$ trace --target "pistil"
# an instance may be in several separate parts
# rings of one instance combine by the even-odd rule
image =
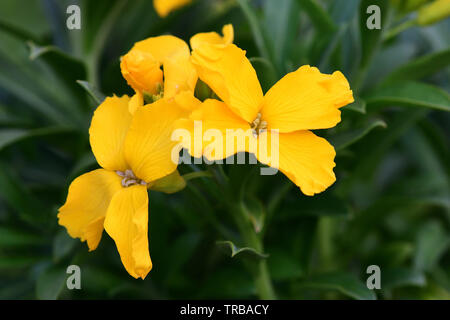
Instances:
[[[267,122],[261,119],[262,116],[261,113],[258,113],[256,118],[255,119],[251,124],[251,128],[253,132],[253,134],[256,138],[258,136],[260,132],[267,129]]]
[[[126,171],[116,171],[116,172],[119,176],[123,178],[121,182],[123,187],[128,187],[134,185],[147,185],[147,183],[146,182],[142,180],[137,178],[134,174],[132,170],[127,169]]]

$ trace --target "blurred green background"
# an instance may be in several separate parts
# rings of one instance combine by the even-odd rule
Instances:
[[[161,20],[156,14],[151,1],[137,0],[129,1],[1,0],[0,5],[0,299],[93,299],[258,298],[248,267],[250,259],[265,259],[277,296],[284,299],[450,299],[450,189],[449,185],[450,103],[450,22],[448,18],[426,26],[407,22],[415,19],[418,8],[407,8],[406,3],[423,5],[425,1],[305,0],[227,1],[199,0]],[[239,196],[237,200],[247,209],[264,243],[264,258],[247,249],[233,256],[216,241],[230,241],[239,247],[243,245],[219,190],[206,178],[189,181],[185,190],[173,195],[150,192],[149,245],[154,268],[143,282],[126,274],[112,240],[105,233],[98,249],[89,253],[86,244],[70,238],[64,228],[57,225],[56,211],[64,202],[69,184],[78,175],[98,167],[87,143],[90,117],[98,104],[92,95],[133,94],[120,75],[119,59],[134,43],[147,37],[169,33],[187,40],[197,32],[219,31],[225,23],[233,23],[235,30],[235,43],[247,51],[265,90],[285,74],[304,64],[316,65],[323,72],[342,71],[348,78],[356,99],[355,103],[343,109],[342,122],[335,128],[316,132],[331,141],[337,150],[337,182],[324,193],[312,198],[306,197],[283,175],[259,176],[257,166],[223,166],[221,171]],[[67,266],[72,264],[81,266],[81,290],[68,290],[65,283]],[[69,4],[79,4],[82,13],[81,30],[68,30],[66,9]],[[366,9],[372,3],[381,7],[382,30],[368,30]],[[368,290],[366,268],[373,264],[381,267],[381,290]],[[208,168],[183,166],[179,168],[182,173]]]

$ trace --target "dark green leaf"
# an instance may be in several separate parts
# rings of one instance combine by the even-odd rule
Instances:
[[[407,268],[388,268],[386,269],[382,269],[381,278],[381,289],[388,290],[404,286],[418,286],[420,287],[426,285],[426,279],[424,274],[420,271]]]
[[[263,253],[258,252],[256,249],[248,247],[244,247],[240,248],[234,245],[234,243],[230,241],[217,241],[217,244],[222,247],[229,249],[231,252],[231,256],[232,258],[238,255],[241,256],[245,256],[258,259],[264,259],[268,257],[268,255]]]
[[[90,84],[89,82],[85,81],[78,80],[77,83],[86,90],[89,94],[94,100],[97,104],[101,104],[104,100],[106,98],[104,94],[100,92],[97,88]]]
[[[372,119],[367,122],[363,127],[355,129],[350,131],[337,134],[331,137],[330,141],[332,144],[338,151],[346,148],[362,139],[374,129],[378,127],[382,128],[386,128],[387,124],[383,120],[377,119]]]
[[[65,269],[61,267],[56,266],[52,266],[47,269],[41,274],[37,280],[36,285],[36,295],[38,299],[43,300],[56,300],[61,293],[66,283],[67,274]]]
[[[427,271],[432,269],[449,247],[450,243],[450,237],[442,225],[437,222],[430,222],[430,223],[423,225],[418,234],[416,242],[416,251],[414,261],[414,265],[417,270],[423,270]]]

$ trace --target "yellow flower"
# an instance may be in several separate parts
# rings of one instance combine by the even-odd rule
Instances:
[[[197,74],[190,60],[190,50],[188,45],[182,40],[174,36],[166,35],[165,36],[153,37],[137,42],[129,52],[121,58],[121,70],[122,74],[132,88],[139,94],[159,97],[173,98],[177,93],[187,90],[194,92],[197,79]],[[164,72],[160,69],[162,65]]]
[[[223,36],[221,36],[215,32],[199,33],[195,35],[190,39],[190,43],[192,50],[196,50],[204,43],[216,45],[228,45],[233,43],[234,37],[234,32],[232,24],[228,24],[223,26],[222,30]]]
[[[58,211],[59,224],[65,227],[71,236],[87,242],[90,251],[95,250],[99,244],[104,228],[115,242],[124,267],[131,276],[144,279],[152,267],[148,246],[147,230],[148,226],[148,201],[147,188],[173,193],[173,184],[180,185],[180,178],[176,168],[178,159],[172,159],[172,149],[176,147],[176,143],[170,141],[173,122],[184,115],[184,111],[172,103],[163,99],[147,107],[136,109],[134,116],[129,112],[130,97],[126,96],[120,97],[108,97],[95,111],[89,132],[91,148],[101,168],[79,176],[70,185],[66,202]]]
[[[287,74],[264,95],[254,69],[242,50],[232,44],[227,46],[203,45],[192,53],[192,60],[197,69],[198,75],[222,100],[206,100],[191,116],[191,120],[202,120],[203,129],[215,128],[225,133],[226,129],[241,129],[254,132],[256,140],[265,139],[271,141],[274,129],[279,131],[278,151],[278,168],[307,195],[313,195],[323,191],[335,181],[334,168],[335,149],[325,140],[308,130],[330,128],[340,122],[340,108],[354,101],[348,82],[342,73],[338,71],[331,75],[323,74],[316,68],[302,65],[297,71]],[[275,166],[265,155],[272,152],[267,144],[264,150],[258,150],[256,155],[259,161],[265,164]],[[192,130],[192,124],[184,122],[184,127]],[[235,150],[252,152],[246,144],[244,150]],[[207,148],[207,144],[202,151],[204,155]],[[214,159],[214,154],[208,154]]]
[[[156,11],[160,17],[165,17],[171,12],[174,10],[178,9],[191,3],[193,1],[191,0],[153,0],[153,4]]]

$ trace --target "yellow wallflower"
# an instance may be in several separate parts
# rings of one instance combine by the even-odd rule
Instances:
[[[204,128],[215,128],[225,133],[225,129],[252,129],[257,135],[255,139],[267,138],[271,140],[272,130],[279,130],[279,153],[278,168],[307,195],[313,195],[323,191],[335,181],[334,168],[335,149],[325,140],[308,130],[330,128],[340,122],[340,108],[354,101],[348,82],[342,73],[338,71],[331,75],[323,74],[316,68],[304,65],[296,71],[288,74],[277,83],[264,95],[254,69],[242,50],[233,44],[222,46],[205,44],[192,52],[192,60],[197,69],[198,75],[222,100],[206,100],[191,116],[191,120],[201,120]],[[271,165],[270,161],[263,154],[270,154],[270,150],[259,150],[257,157],[260,162]]]
[[[190,4],[193,0],[153,0],[153,4],[156,11],[160,17],[166,17],[169,13],[186,5]]]
[[[165,36],[153,37],[137,42],[129,52],[121,58],[121,70],[122,74],[132,88],[139,94],[156,95],[163,96],[170,99],[174,97],[176,93],[187,90],[194,91],[197,80],[197,73],[190,60],[190,50],[188,45],[182,40],[174,36],[166,35]],[[163,65],[164,75],[161,68]]]
[[[204,43],[216,45],[228,45],[233,43],[234,37],[234,30],[232,24],[228,24],[223,26],[222,30],[223,36],[221,36],[215,32],[199,33],[195,35],[190,39],[190,43],[192,50],[196,50]]]
[[[133,116],[129,111],[130,97],[122,97],[108,97],[95,111],[89,131],[91,148],[101,168],[82,175],[74,180],[70,186],[66,202],[59,210],[58,216],[60,225],[64,226],[72,237],[87,241],[90,251],[96,249],[99,243],[104,229],[114,239],[123,264],[129,274],[136,278],[144,279],[152,267],[148,246],[147,230],[148,226],[148,201],[147,188],[168,192],[172,192],[169,184],[178,183],[181,178],[176,170],[177,162],[172,159],[172,149],[176,147],[176,143],[169,141],[174,121],[184,115],[185,111],[169,101],[163,99],[154,103],[150,107],[138,108]]]

